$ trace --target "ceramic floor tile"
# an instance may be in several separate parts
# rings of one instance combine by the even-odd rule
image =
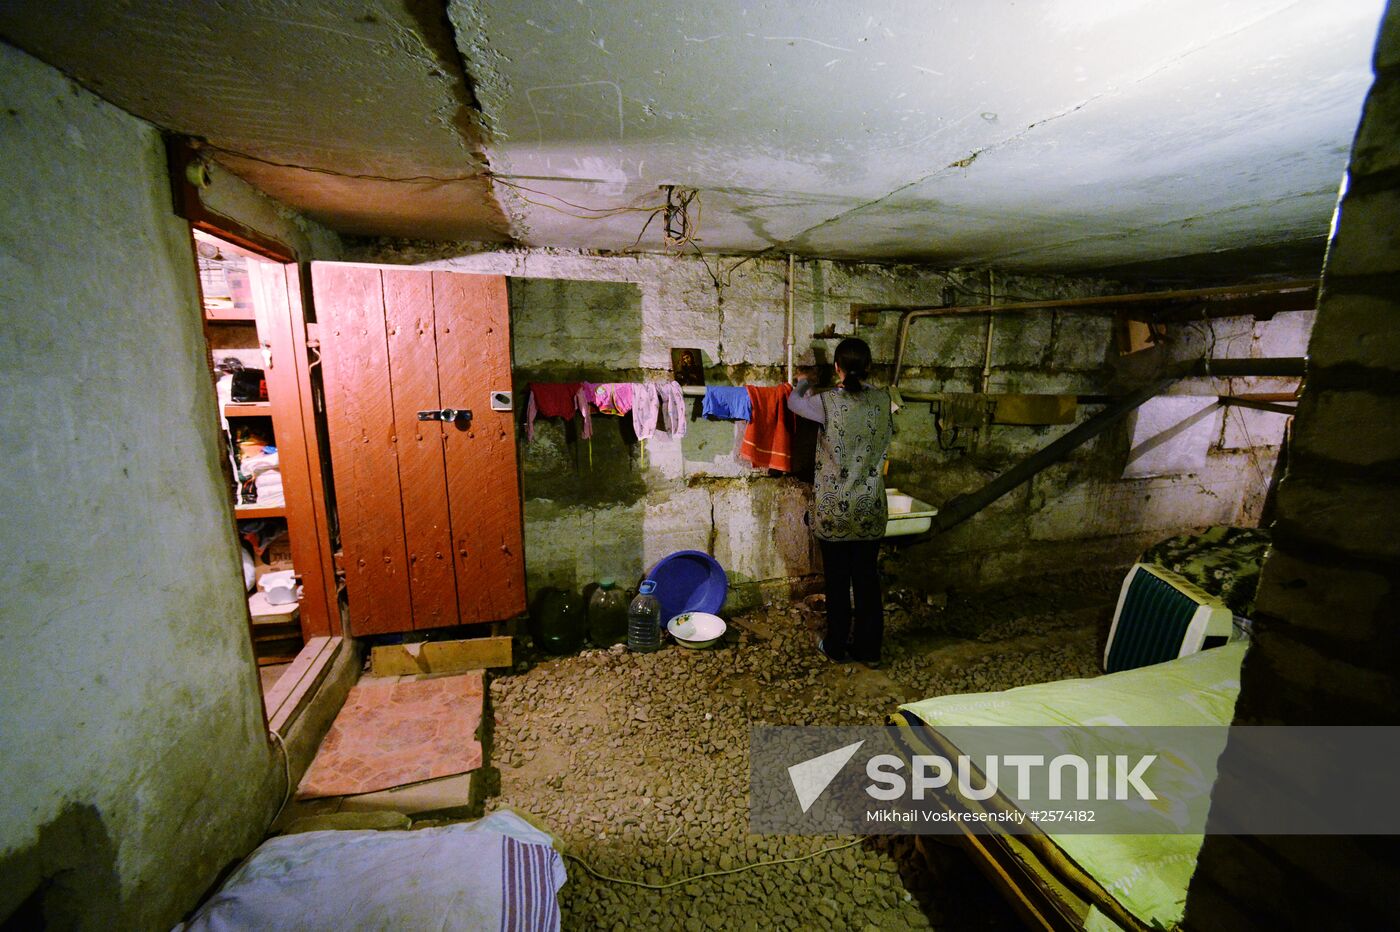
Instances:
[[[353,687],[298,790],[298,799],[361,794],[472,771],[482,765],[482,748],[476,737],[484,706],[484,677],[478,672],[455,676],[395,682],[364,682]]]

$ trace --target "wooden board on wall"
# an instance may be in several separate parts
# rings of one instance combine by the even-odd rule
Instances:
[[[313,262],[312,274],[323,345],[322,355],[333,473],[335,479],[348,593],[352,608],[352,633],[359,636],[408,630],[412,623],[407,553],[403,537],[395,421],[391,398],[382,280],[378,269]],[[386,515],[397,518],[386,527]]]
[[[489,394],[493,389],[510,390],[511,368],[508,297],[505,277],[433,272],[433,284],[441,392],[444,398],[459,398],[475,413],[469,430],[445,429],[444,434],[458,592],[463,622],[492,621],[514,616],[525,609],[523,538],[513,413],[490,411]]]

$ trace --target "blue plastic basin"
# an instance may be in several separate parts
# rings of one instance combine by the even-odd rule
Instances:
[[[717,614],[724,603],[728,590],[727,574],[718,562],[709,554],[694,550],[674,552],[663,558],[652,568],[647,577],[656,584],[655,595],[661,607],[661,622],[663,626],[672,618],[684,612],[693,611]]]

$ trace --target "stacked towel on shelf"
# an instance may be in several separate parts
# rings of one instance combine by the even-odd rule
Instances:
[[[285,500],[278,452],[245,455],[240,459],[239,470],[242,476],[253,478],[257,494],[256,503],[261,506],[276,506],[285,504]]]

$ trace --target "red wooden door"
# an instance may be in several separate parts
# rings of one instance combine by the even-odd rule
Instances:
[[[522,528],[512,413],[490,410],[489,393],[511,385],[507,294],[504,277],[313,262],[313,290],[320,327],[329,437],[347,580],[352,635],[368,635],[505,619],[523,610],[525,603]],[[418,411],[462,408],[473,412],[469,426],[417,419]]]

